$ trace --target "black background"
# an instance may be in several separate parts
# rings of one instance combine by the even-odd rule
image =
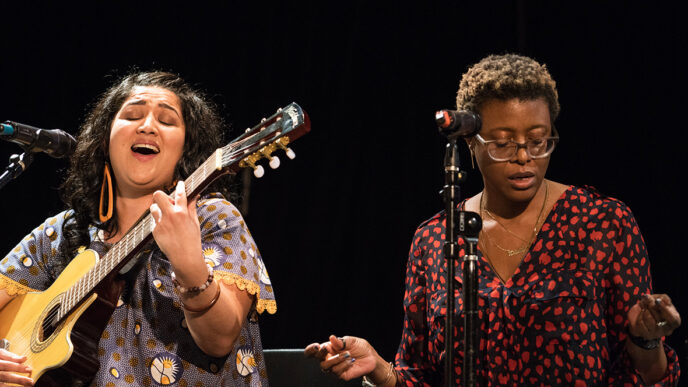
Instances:
[[[487,54],[513,52],[528,55],[547,64],[558,85],[562,110],[557,125],[562,139],[553,156],[547,177],[563,183],[592,186],[627,203],[634,211],[651,254],[655,292],[670,294],[686,319],[686,214],[683,192],[687,146],[685,131],[686,80],[684,54],[686,47],[686,10],[678,3],[573,2],[565,6],[545,1],[508,1],[477,4],[452,1],[386,3],[354,0],[346,2],[227,2],[223,5],[163,2],[92,4],[78,8],[53,5],[0,6],[0,118],[47,128],[63,128],[74,135],[89,105],[116,77],[132,68],[173,70],[204,89],[223,107],[223,114],[232,127],[228,139],[294,100],[310,114],[313,131],[292,145],[298,157],[252,183],[245,216],[266,263],[278,298],[278,314],[261,318],[264,348],[295,348],[326,339],[330,333],[364,336],[390,361],[397,348],[402,326],[402,299],[406,257],[415,227],[443,207],[438,192],[443,183],[442,162],[444,143],[432,121],[437,108],[453,108],[460,76],[471,65]],[[31,169],[0,191],[2,250],[7,251],[45,218],[63,208],[55,189],[63,179],[66,162],[38,154]],[[475,195],[481,188],[481,179],[464,154],[464,166],[471,174],[462,194]],[[668,339],[686,360],[686,323]],[[5,142],[0,144],[0,165],[21,148]]]

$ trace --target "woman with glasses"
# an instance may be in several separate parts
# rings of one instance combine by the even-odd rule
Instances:
[[[647,251],[633,215],[625,204],[589,188],[569,186],[545,179],[545,173],[559,137],[553,123],[560,110],[556,86],[545,66],[520,55],[487,56],[464,74],[457,97],[457,109],[479,113],[483,122],[479,134],[466,140],[473,160],[483,176],[484,191],[460,203],[462,209],[479,213],[484,221],[478,244],[479,347],[477,368],[480,385],[597,385],[677,383],[679,370],[677,354],[661,341],[680,325],[680,316],[667,295],[652,293]],[[366,340],[350,336],[330,338],[328,342],[308,345],[305,354],[319,358],[322,369],[347,380],[365,375],[364,384],[383,386],[444,385],[444,330],[446,315],[446,261],[442,252],[446,218],[443,211],[421,224],[414,236],[408,260],[404,301],[405,320],[400,344],[394,363],[383,360]],[[465,252],[465,242],[460,238],[456,275],[457,284],[455,342],[459,345],[454,357],[455,383],[460,385],[463,360],[462,270],[459,266]]]

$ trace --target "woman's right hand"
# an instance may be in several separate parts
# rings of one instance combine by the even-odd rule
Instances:
[[[305,348],[304,353],[306,357],[313,357],[319,360],[321,369],[325,372],[329,372],[346,381],[374,373],[373,372],[379,363],[386,364],[379,356],[373,347],[364,339],[351,336],[338,337],[331,335],[328,342],[320,343],[312,343]]]
[[[17,374],[18,373],[31,375],[32,369],[27,365],[23,363],[27,360],[26,356],[20,356],[6,350],[0,348],[0,387],[8,386],[7,383],[11,383],[24,386],[33,386],[34,382],[30,377]]]

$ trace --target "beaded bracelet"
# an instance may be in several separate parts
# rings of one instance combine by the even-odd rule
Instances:
[[[204,313],[210,309],[218,300],[220,296],[222,285],[218,283],[216,293],[212,300],[205,306],[200,308],[191,308],[187,307],[184,303],[180,301],[183,309],[189,312],[200,314]]]
[[[177,280],[174,271],[171,272],[171,278],[176,290],[179,291],[180,294],[194,296],[199,294],[210,286],[214,279],[214,270],[210,265],[206,265],[208,269],[208,276],[206,282],[199,286],[195,286],[187,289],[181,286]]]

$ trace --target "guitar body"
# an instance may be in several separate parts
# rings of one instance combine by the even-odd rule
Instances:
[[[123,286],[121,281],[104,281],[63,319],[54,329],[44,330],[44,324],[50,321],[50,316],[63,301],[65,293],[98,262],[98,254],[91,250],[86,250],[74,258],[50,287],[42,292],[36,292],[15,296],[0,312],[0,338],[5,338],[8,342],[8,350],[19,355],[27,356],[26,363],[33,368],[32,376],[36,382],[36,386],[51,386],[80,385],[79,381],[88,382],[98,369],[97,353],[98,341],[115,307]]]

